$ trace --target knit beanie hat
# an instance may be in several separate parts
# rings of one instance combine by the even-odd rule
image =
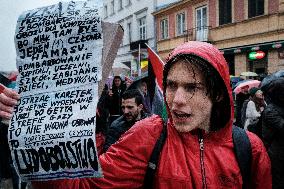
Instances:
[[[254,87],[249,90],[249,94],[252,96],[254,96],[258,90],[261,90],[259,88],[255,87]]]

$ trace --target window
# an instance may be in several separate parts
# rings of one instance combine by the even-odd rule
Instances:
[[[232,4],[231,0],[219,0],[219,25],[227,24],[232,22]]]
[[[257,16],[265,14],[264,13],[264,0],[248,0],[248,16],[249,18]]]
[[[131,43],[132,39],[131,31],[132,32],[131,26],[131,22],[129,23],[127,23],[128,37],[129,43]]]
[[[207,6],[203,6],[196,9],[196,40],[199,41],[207,41],[208,39],[208,30],[207,19],[208,21],[207,12]]]
[[[114,13],[114,0],[112,0],[111,3],[111,15],[115,14]]]
[[[119,0],[118,3],[119,3],[118,8],[118,10],[122,10],[123,8],[123,0]]]
[[[184,34],[185,28],[185,13],[179,13],[181,14],[177,14],[176,17],[176,28],[177,36],[180,35]]]
[[[146,38],[146,17],[143,17],[138,20],[138,24],[139,28],[138,27],[139,31],[139,36],[140,40],[145,40]]]
[[[107,5],[105,5],[104,8],[104,17],[106,18],[108,15],[107,9]]]
[[[160,21],[161,36],[161,39],[167,39],[168,37],[168,19],[164,19]]]

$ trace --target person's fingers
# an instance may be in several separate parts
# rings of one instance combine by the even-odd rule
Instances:
[[[11,119],[12,118],[12,114],[4,111],[0,110],[0,117],[6,119]]]
[[[12,98],[7,96],[3,93],[1,93],[0,96],[0,102],[3,104],[10,106],[15,106],[16,105],[18,101]]]
[[[0,102],[0,111],[7,112],[7,113],[11,113],[12,115],[13,111],[13,107],[12,106],[8,106]]]
[[[5,88],[1,83],[0,86],[0,94],[4,92],[3,91],[5,90]]]
[[[4,86],[0,84],[0,94],[3,93],[8,97],[12,98],[16,100],[19,100],[20,99],[20,95],[15,91],[11,89],[7,88]]]
[[[12,117],[13,110],[13,106],[15,106],[18,102],[19,98],[20,100],[20,95],[16,92],[11,89],[5,87],[4,85],[0,84],[0,117],[6,119],[11,119]]]

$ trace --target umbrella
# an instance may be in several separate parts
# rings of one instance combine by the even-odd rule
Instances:
[[[130,70],[130,68],[124,64],[122,63],[116,63],[111,67],[114,68],[120,68]]]
[[[245,79],[242,78],[237,76],[230,76],[230,80],[233,82],[238,82]]]
[[[254,87],[259,87],[259,86],[261,82],[258,80],[249,80],[244,82],[243,82],[237,86],[234,90],[234,93],[237,94],[241,92],[241,88],[245,86],[249,86],[249,90],[250,89]]]
[[[270,75],[269,75],[262,80],[261,85],[261,89],[262,91],[266,91],[269,87],[269,84],[274,80],[280,77],[284,77],[284,70],[279,70],[281,71],[278,71]]]
[[[109,90],[112,86],[113,78],[113,77],[114,76],[109,76],[106,81],[105,83],[108,87]]]
[[[230,82],[231,82],[233,89],[237,83],[244,80],[243,78],[236,76],[230,76]]]
[[[254,72],[243,72],[239,75],[242,76],[258,76],[258,74]]]
[[[134,80],[131,84],[127,89],[128,90],[135,89],[139,89],[140,84],[142,81],[146,81],[147,83],[148,78],[148,74],[144,74],[141,76],[139,76],[136,78]]]
[[[238,82],[234,85],[231,87],[234,89],[242,83],[249,81],[253,80],[252,79],[248,79],[246,80],[242,80]]]

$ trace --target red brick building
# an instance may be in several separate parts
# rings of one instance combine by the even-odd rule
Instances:
[[[165,59],[170,51],[178,45],[184,42],[192,40],[205,41],[213,44],[219,48],[223,53],[228,63],[231,75],[238,75],[242,72],[247,71],[252,71],[260,74],[265,73],[271,73],[278,70],[284,69],[284,0],[188,0],[182,0],[159,9],[153,13],[156,21],[156,30],[157,50],[162,59]]]

